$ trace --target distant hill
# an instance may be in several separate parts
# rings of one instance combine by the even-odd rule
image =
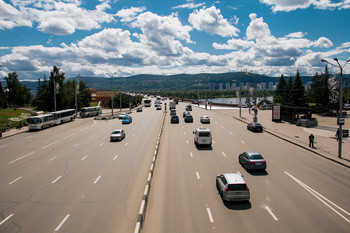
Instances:
[[[226,83],[232,83],[234,82],[247,84],[249,79],[252,87],[254,84],[255,80],[244,72],[232,72],[228,73],[219,73],[214,74],[210,73],[192,74],[181,74],[165,76],[163,75],[154,75],[144,74],[127,77],[119,77],[113,78],[113,89],[125,91],[140,92],[144,92],[158,90],[190,90],[203,89],[207,86],[214,85],[214,89],[218,89],[219,84],[222,83],[224,88]],[[111,82],[110,78],[100,77],[79,77],[79,79],[85,82],[89,88],[104,89],[111,89]],[[257,79],[257,83],[263,82],[267,83],[271,82],[275,83],[279,81],[280,77],[270,77],[257,74],[253,74]],[[32,93],[36,93],[38,82],[34,82],[22,81],[21,83],[31,89]],[[304,84],[312,80],[312,76],[302,77]],[[350,74],[343,75],[344,80],[350,80]],[[3,86],[6,86],[6,82],[3,81]],[[287,79],[290,77],[286,76],[284,77]],[[70,78],[66,80],[71,80],[74,78]],[[348,81],[346,83],[348,86]]]

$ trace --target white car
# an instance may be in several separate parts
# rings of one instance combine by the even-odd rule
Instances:
[[[128,115],[125,113],[121,113],[118,118],[119,119],[124,119],[125,115],[126,116]]]
[[[210,117],[208,116],[201,116],[200,118],[200,122],[203,123],[210,123]]]
[[[111,143],[113,141],[120,141],[125,138],[126,135],[124,130],[122,129],[116,129],[111,133],[110,138]]]

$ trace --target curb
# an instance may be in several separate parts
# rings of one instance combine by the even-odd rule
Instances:
[[[146,213],[146,207],[148,202],[148,198],[152,179],[158,153],[160,143],[160,139],[162,134],[163,129],[166,115],[165,111],[164,114],[163,120],[161,124],[160,131],[158,136],[156,145],[153,158],[149,172],[143,195],[143,196],[139,210],[139,211],[135,228],[134,233],[139,233],[141,230],[143,221],[144,221]]]
[[[264,132],[268,133],[276,137],[292,144],[299,147],[309,151],[321,157],[336,163],[345,167],[350,168],[350,166],[334,159],[324,155],[314,150],[309,149],[309,148],[299,144],[281,136],[274,133],[270,131],[265,128],[264,127]],[[248,124],[248,123],[238,118],[234,117],[233,118],[246,124]]]

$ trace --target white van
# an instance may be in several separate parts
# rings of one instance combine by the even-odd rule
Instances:
[[[211,147],[212,141],[212,135],[211,131],[207,128],[198,128],[193,132],[194,136],[194,142],[196,146],[201,145],[206,145],[210,147]]]

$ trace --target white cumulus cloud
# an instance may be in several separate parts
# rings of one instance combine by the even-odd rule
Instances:
[[[223,37],[229,37],[238,36],[239,29],[230,24],[221,14],[219,9],[218,9],[214,6],[213,6],[209,8],[203,8],[199,10],[195,10],[194,12],[190,14],[189,18],[189,22],[191,23],[194,28],[200,31],[204,31],[210,34],[215,34],[219,35]]]

